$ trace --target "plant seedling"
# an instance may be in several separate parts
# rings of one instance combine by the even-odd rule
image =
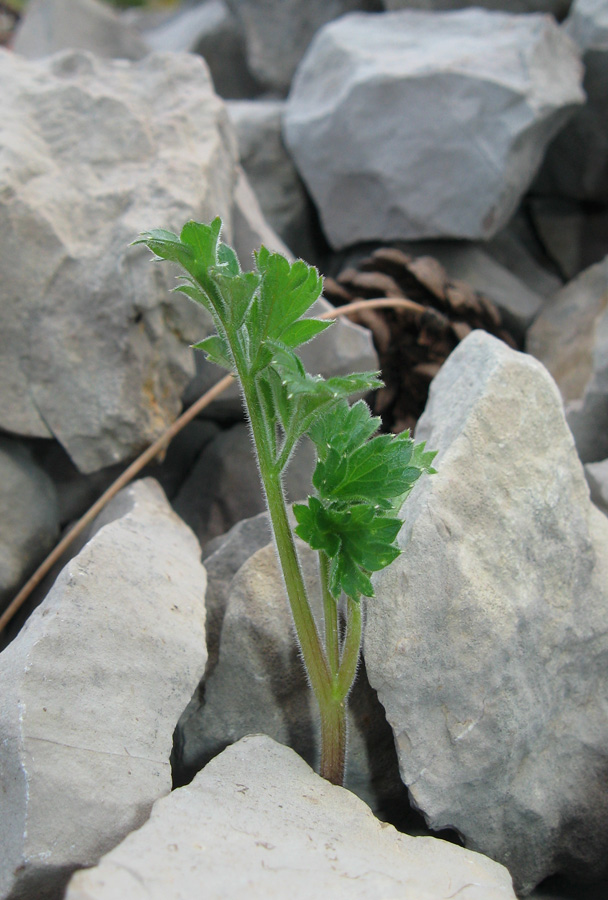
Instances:
[[[158,259],[176,261],[186,273],[177,289],[211,313],[217,333],[194,345],[212,361],[233,373],[239,380],[296,633],[309,681],[319,706],[321,729],[320,774],[335,784],[344,784],[346,745],[346,704],[358,665],[362,633],[361,597],[374,598],[370,574],[389,565],[401,553],[395,542],[402,523],[396,512],[420,475],[434,472],[431,466],[435,453],[424,450],[424,443],[414,444],[407,431],[399,435],[377,434],[380,423],[361,399],[350,406],[347,397],[383,386],[376,371],[327,378],[307,373],[295,351],[334,323],[304,316],[322,292],[322,281],[316,269],[299,260],[294,263],[262,246],[255,255],[255,271],[243,272],[234,250],[220,240],[221,220],[217,218],[208,225],[188,221],[179,236],[163,229],[146,232],[137,243],[144,243]],[[288,517],[281,477],[297,444],[306,435],[316,447],[317,461],[312,480],[314,489],[306,504],[295,504],[296,534],[318,552],[324,621],[321,629],[312,614]],[[345,596],[346,626],[341,628],[339,604]]]

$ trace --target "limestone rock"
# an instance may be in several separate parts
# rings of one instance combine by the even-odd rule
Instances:
[[[174,726],[204,671],[205,658],[204,601],[205,575],[196,538],[171,510],[155,482],[143,480],[125,490],[107,507],[96,527],[106,523],[67,566],[17,638],[0,654],[0,789],[3,799],[0,809],[0,897],[58,898],[70,872],[78,867],[91,865],[147,818],[153,801],[171,790],[170,755]]]
[[[181,393],[195,371],[190,343],[203,337],[207,323],[196,306],[169,294],[176,273],[167,266],[152,265],[146,248],[128,246],[142,231],[160,226],[178,231],[187,219],[208,220],[219,214],[227,224],[226,239],[230,238],[237,147],[223,105],[214,93],[206,67],[200,58],[185,54],[152,55],[137,63],[103,60],[81,52],[70,52],[32,63],[3,50],[0,54],[0,122],[0,278],[4,295],[0,316],[0,428],[22,435],[57,438],[81,471],[89,472],[129,458],[161,434],[179,412]]]
[[[400,542],[404,554],[374,579],[376,598],[368,603],[364,653],[370,681],[384,706],[395,736],[402,777],[431,828],[455,827],[469,846],[507,865],[522,895],[555,870],[599,878],[608,858],[608,798],[602,786],[608,760],[608,675],[603,661],[608,651],[608,521],[592,504],[556,386],[541,364],[478,330],[461,343],[439,372],[415,435],[439,452],[435,463],[438,474],[420,481],[406,502]]]
[[[542,361],[556,381],[566,405],[566,415],[583,462],[599,461],[608,457],[608,256],[603,261],[589,268],[549,299],[527,335],[527,351]]]
[[[509,220],[539,167],[546,145],[585,97],[580,86],[582,72],[576,45],[560,31],[552,17],[531,14],[520,16],[471,8],[448,13],[429,13],[406,10],[378,15],[351,14],[324,27],[314,39],[294,78],[284,120],[285,137],[292,156],[318,208],[325,234],[335,249],[366,240],[416,239],[428,237],[490,238]]]
[[[70,883],[65,900],[108,900],[135,895],[142,900],[170,900],[201,896],[201,883],[209,900],[246,896],[255,900],[289,897],[298,900],[321,897],[339,900],[356,897],[366,900],[439,900],[456,895],[463,900],[516,900],[507,871],[487,858],[434,838],[411,838],[376,820],[358,797],[319,778],[293,751],[261,735],[248,736],[213,760],[191,785],[178,789],[155,805],[150,821],[105,857],[97,868],[77,873]]]
[[[608,167],[606,163],[608,146],[608,5],[602,0],[575,0],[562,29],[577,43],[581,51],[585,70],[583,86],[588,100],[552,143],[539,176],[538,189],[553,192],[578,199],[606,203],[608,199]]]
[[[12,45],[16,52],[29,59],[39,59],[62,50],[73,49],[89,51],[101,57],[138,60],[146,55],[147,47],[134,30],[129,27],[122,16],[108,5],[97,0],[31,0],[26,7]]]
[[[380,0],[281,0],[226,0],[240,21],[245,35],[249,69],[267,90],[283,95],[287,93],[295,70],[305,51],[318,29],[326,23],[352,10],[361,9],[378,11],[382,8]]]
[[[4,437],[0,439],[0,520],[2,524],[2,537],[0,541],[0,610],[10,601],[29,572],[53,546],[59,534],[59,506],[57,492],[52,481],[35,462],[27,447],[21,442]]]

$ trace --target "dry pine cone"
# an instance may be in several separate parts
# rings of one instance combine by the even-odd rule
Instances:
[[[324,295],[337,307],[356,300],[397,299],[409,301],[400,308],[380,309],[369,308],[352,314],[352,320],[367,327],[372,331],[385,385],[375,396],[373,403],[375,413],[382,417],[384,430],[397,432],[414,427],[426,404],[430,382],[448,355],[471,330],[482,328],[516,349],[517,342],[503,324],[500,312],[490,300],[463,282],[450,279],[441,264],[432,257],[413,257],[394,247],[381,247],[360,262],[357,268],[344,269],[337,279],[325,278]]]

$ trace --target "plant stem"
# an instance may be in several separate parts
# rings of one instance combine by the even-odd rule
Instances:
[[[322,720],[324,707],[332,701],[332,678],[308,600],[294,541],[287,515],[286,505],[279,473],[276,469],[266,433],[266,427],[260,407],[254,381],[241,375],[241,381],[258,457],[261,478],[266,498],[297,636],[311,684],[321,710]]]
[[[362,618],[361,601],[355,601],[348,596],[347,601],[347,626],[342,651],[342,656],[337,677],[337,687],[340,694],[345,701],[355,679],[359,660],[362,634]]]
[[[326,653],[330,670],[333,677],[337,676],[340,662],[339,649],[338,611],[336,601],[329,589],[329,574],[330,560],[325,552],[319,551],[319,566],[324,612]]]
[[[344,781],[346,752],[346,700],[333,697],[330,702],[320,707],[321,715],[321,750],[320,775],[332,783],[342,787]]]

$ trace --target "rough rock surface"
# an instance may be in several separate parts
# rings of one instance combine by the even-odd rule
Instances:
[[[18,589],[23,579],[53,545],[59,533],[59,503],[56,489],[51,479],[35,462],[27,447],[21,442],[0,436],[0,517],[2,532],[0,543],[0,611]]]
[[[251,71],[265,88],[275,93],[284,94],[288,91],[294,72],[306,49],[318,29],[326,23],[350,11],[359,9],[377,11],[382,8],[380,0],[285,0],[226,0],[241,22],[245,34],[248,63]]]
[[[365,805],[352,794],[321,779],[293,751],[262,735],[250,735],[223,753],[203,770],[190,785],[176,791],[156,804],[149,822],[104,858],[98,867],[73,876],[65,900],[108,900],[135,895],[142,900],[172,900],[203,895],[210,900],[247,896],[253,900],[287,897],[302,900],[314,897],[368,900],[441,900],[456,896],[465,900],[516,900],[507,870],[488,859],[435,838],[411,838],[376,820]]]
[[[91,865],[147,818],[153,801],[171,790],[170,754],[174,727],[203,672],[206,657],[204,619],[205,574],[196,538],[171,510],[155,481],[138,482],[118,495],[96,524],[106,523],[64,569],[48,595],[10,646],[0,656],[0,795],[0,896],[58,898],[69,874],[77,867]]]
[[[470,9],[440,14],[404,10],[375,16],[354,13],[324,27],[316,36],[294,78],[284,120],[285,138],[298,168],[318,208],[326,236],[336,249],[363,240],[416,239],[427,237],[490,238],[508,221],[540,165],[546,145],[585,97],[580,86],[582,71],[575,44],[562,34],[552,17],[536,15],[521,16]]]
[[[194,305],[169,294],[176,274],[166,266],[152,265],[146,248],[128,246],[142,231],[160,226],[179,230],[188,217],[207,221],[220,213],[226,224],[229,241],[237,146],[223,105],[214,93],[206,66],[200,58],[185,54],[152,55],[138,63],[102,60],[81,52],[65,53],[37,63],[0,51],[0,278],[4,298],[0,314],[0,428],[23,435],[57,438],[79,468],[87,473],[130,457],[162,432],[180,410],[180,395],[195,369],[189,343],[200,338],[204,319]]]
[[[73,49],[89,51],[101,57],[138,60],[145,56],[147,51],[146,45],[126,23],[119,13],[98,0],[33,0],[28,3],[15,36],[12,47],[14,51],[29,59],[38,59],[62,50]]]
[[[539,176],[538,188],[578,199],[607,203],[608,199],[608,58],[608,5],[602,0],[575,0],[562,29],[576,42],[581,51],[585,70],[583,85],[588,100],[551,144]]]
[[[527,350],[545,365],[556,381],[565,403],[568,423],[574,435],[580,457],[585,462],[600,461],[608,457],[608,256],[602,262],[592,266],[558,292],[548,301],[527,335]]]
[[[608,521],[592,504],[556,386],[542,365],[531,357],[517,353],[483,332],[474,332],[452,353],[433,383],[429,402],[415,434],[437,450],[437,475],[420,481],[406,502],[400,542],[404,552],[394,564],[375,577],[376,599],[368,604],[364,654],[370,680],[386,710],[396,740],[402,777],[431,828],[453,826],[469,846],[505,863],[523,895],[553,871],[600,876],[608,858],[608,798],[603,787],[608,760],[608,677],[605,661],[608,650]]]

